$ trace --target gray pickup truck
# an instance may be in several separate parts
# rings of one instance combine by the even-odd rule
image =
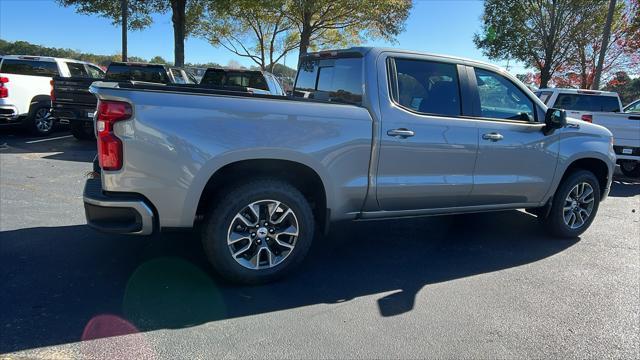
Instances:
[[[331,222],[342,220],[369,220],[524,208],[537,216],[553,235],[575,238],[589,227],[610,188],[615,162],[611,132],[600,126],[567,118],[563,110],[549,109],[525,86],[505,71],[488,64],[458,58],[379,48],[355,48],[310,54],[302,59],[292,97],[286,97],[131,83],[96,82],[90,89],[98,98],[96,125],[100,175],[88,180],[83,194],[88,225],[102,231],[145,235],[173,228],[199,228],[207,257],[218,274],[234,282],[257,283],[269,282],[291,271],[304,258],[315,235],[325,232]]]

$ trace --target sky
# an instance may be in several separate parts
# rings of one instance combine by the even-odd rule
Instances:
[[[121,37],[120,28],[112,25],[110,20],[94,15],[84,15],[75,13],[74,9],[61,7],[53,0],[0,0],[0,38],[9,41],[21,40],[49,47],[69,48],[83,52],[107,55],[119,53],[121,49]],[[457,56],[486,61],[508,68],[514,75],[528,71],[521,64],[491,61],[482,55],[481,51],[476,48],[472,40],[475,33],[480,31],[483,2],[478,0],[414,0],[414,6],[406,24],[406,30],[398,36],[395,43],[391,43],[378,40],[367,41],[363,46],[384,46]],[[141,31],[130,31],[128,37],[129,43],[128,50],[129,56],[137,56],[149,59],[158,55],[169,61],[173,60],[173,29],[169,13],[154,15],[154,21],[151,26]],[[206,41],[198,38],[189,38],[185,43],[185,61],[192,63],[214,62],[225,65],[234,60],[245,66],[255,65],[248,59],[242,58],[222,48],[215,48]],[[293,53],[287,56],[285,64],[295,68],[297,55]]]

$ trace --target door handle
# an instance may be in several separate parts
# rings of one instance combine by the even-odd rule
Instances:
[[[390,136],[404,138],[411,137],[415,135],[414,131],[409,130],[405,128],[401,128],[397,129],[388,130],[386,135]]]
[[[502,140],[504,138],[503,135],[493,132],[495,133],[491,133],[483,134],[482,138],[485,140],[489,140],[495,142]]]

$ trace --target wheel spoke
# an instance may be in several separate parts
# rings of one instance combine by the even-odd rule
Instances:
[[[235,258],[239,257],[238,256],[242,255],[248,250],[251,248],[251,242],[248,242],[248,244],[239,250],[235,252],[232,253],[232,256]]]
[[[230,235],[229,233],[228,241],[228,245],[232,245],[240,241],[245,240],[245,239],[250,241],[251,240],[249,235],[245,233],[241,233],[233,231]]]
[[[282,203],[278,201],[274,201],[273,203],[268,204],[268,221],[272,221],[274,215],[281,204]]]
[[[240,213],[235,216],[234,221],[236,220],[240,220],[244,225],[248,227],[253,227],[257,223],[253,223],[248,220],[245,216]]]
[[[298,236],[298,230],[295,226],[291,225],[283,230],[281,230],[276,232],[275,235],[276,238],[282,235]]]
[[[273,221],[274,224],[278,224],[282,223],[289,214],[293,214],[292,210],[289,208],[277,219]]]
[[[580,202],[588,202],[593,201],[593,197],[591,195],[593,194],[593,190],[591,186],[587,186],[589,187],[585,188],[580,198],[579,199]],[[589,200],[586,199],[590,197],[592,198]]]

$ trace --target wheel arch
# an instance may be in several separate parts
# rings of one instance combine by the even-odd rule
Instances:
[[[45,102],[49,102],[49,106],[52,98],[48,95],[37,95],[33,97],[30,102],[29,111],[31,111],[31,109],[35,104]]]
[[[326,228],[329,222],[330,196],[326,182],[320,174],[310,166],[303,163],[290,160],[274,158],[263,159],[245,159],[228,163],[218,168],[209,178],[199,194],[194,219],[197,219],[206,212],[208,206],[213,201],[232,184],[244,181],[250,178],[265,177],[281,179],[293,185],[308,199],[318,223],[318,228],[322,230]]]
[[[560,179],[556,188],[569,176],[577,170],[584,170],[592,172],[598,180],[601,198],[605,198],[608,191],[609,181],[613,174],[606,161],[598,157],[591,156],[589,157],[584,157],[575,159],[569,163],[567,167],[565,168],[562,176]]]

